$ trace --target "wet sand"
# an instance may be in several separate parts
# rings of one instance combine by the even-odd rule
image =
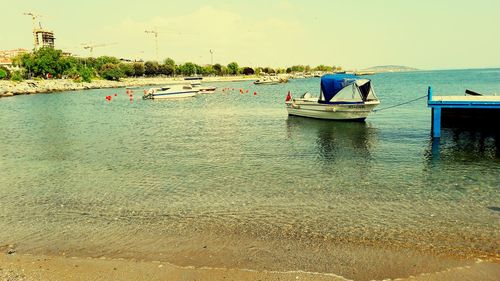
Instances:
[[[184,280],[319,280],[362,280],[360,279],[349,279],[330,273],[320,273],[297,271],[280,272],[276,271],[260,271],[241,269],[198,267],[187,266],[183,267],[160,261],[142,261],[119,259],[62,257],[25,255],[14,253],[14,254],[0,254],[0,280],[18,281],[47,280],[53,281],[86,280]],[[500,275],[500,264],[492,262],[477,261],[467,265],[453,267],[437,272],[426,272],[411,276],[401,278],[385,279],[388,280],[479,280],[497,280]]]

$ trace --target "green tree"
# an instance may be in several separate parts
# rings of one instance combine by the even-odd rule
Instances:
[[[118,64],[117,64],[107,63],[109,64],[104,64],[101,68],[99,73],[102,78],[109,80],[119,81],[120,79],[124,77],[124,73],[123,72],[120,68]]]
[[[268,74],[275,73],[275,70],[273,68],[269,67],[266,67],[262,69],[262,71]]]
[[[0,79],[6,79],[4,80],[10,79],[10,72],[6,67],[2,66],[0,66]]]
[[[321,65],[319,65],[315,67],[314,70],[317,71],[321,71],[325,72],[332,71],[333,68],[329,66]]]
[[[104,64],[119,64],[120,62],[120,60],[114,57],[106,56],[102,56],[97,58],[93,61],[92,67],[95,69],[100,70]]]
[[[130,63],[121,63],[120,62],[119,67],[126,77],[130,77],[134,76],[135,72],[132,64]]]
[[[172,73],[166,75],[175,75],[177,70],[177,67],[174,60],[170,58],[166,58],[168,59],[165,59],[164,64],[166,67],[166,69],[172,70]]]
[[[175,70],[175,66],[173,66],[170,64],[161,64],[163,65],[159,65],[159,73],[165,75],[170,76],[174,75]]]
[[[13,81],[19,82],[23,80],[23,76],[24,76],[22,72],[23,71],[17,70],[16,70],[11,73],[11,78],[9,78]]]
[[[203,67],[203,74],[206,75],[212,75],[216,74],[215,70],[212,65],[207,65]]]
[[[194,74],[196,70],[196,68],[195,64],[191,63],[190,61],[179,66],[179,69],[182,75],[186,76],[190,76]]]
[[[145,70],[145,75],[150,76],[154,76],[158,74],[159,72],[159,66],[158,62],[154,61],[148,61],[144,64]]]
[[[259,67],[255,68],[255,73],[256,75],[260,75],[262,73],[263,69],[262,67]]]
[[[303,72],[305,71],[305,67],[302,65],[295,65],[291,67],[292,72]]]
[[[223,74],[222,70],[222,66],[219,64],[217,63],[212,66],[212,67],[214,71],[217,76],[222,76]]]
[[[203,67],[199,65],[195,64],[195,74],[202,75],[206,75],[204,67]]]
[[[239,71],[239,67],[237,63],[236,62],[232,62],[227,65],[228,73],[228,74],[233,75],[237,75]]]
[[[80,69],[80,75],[83,82],[85,82],[90,83],[92,79],[94,76],[94,69],[89,67],[84,67]]]
[[[144,63],[140,62],[134,62],[133,65],[134,72],[134,76],[138,77],[142,77],[145,73],[145,67]]]
[[[253,68],[249,67],[244,67],[241,72],[242,74],[247,75],[253,75],[255,72]]]

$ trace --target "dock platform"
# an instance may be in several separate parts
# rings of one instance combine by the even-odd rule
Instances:
[[[428,87],[428,105],[432,110],[432,136],[435,138],[441,138],[441,132],[442,122],[449,124],[458,124],[479,127],[489,126],[493,128],[500,128],[500,96],[433,96],[433,92],[432,87]]]

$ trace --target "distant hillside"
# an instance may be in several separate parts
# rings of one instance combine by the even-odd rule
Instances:
[[[393,65],[388,65],[384,66],[376,66],[365,69],[362,71],[367,71],[379,73],[384,72],[401,72],[414,71],[418,71],[419,69],[414,68],[405,66]]]

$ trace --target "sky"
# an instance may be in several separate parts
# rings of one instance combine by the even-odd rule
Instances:
[[[203,1],[199,0],[144,0],[140,1],[96,0],[75,1],[67,0],[0,0],[2,23],[10,23],[0,29],[0,50],[20,48],[32,49],[33,45],[31,18],[22,14],[28,12],[44,15],[39,20],[44,28],[54,31],[56,39],[56,47],[80,56],[89,56],[89,50],[85,50],[82,44],[109,44],[93,49],[93,56],[109,55],[122,58],[156,60],[155,37],[144,30],[158,30],[159,60],[170,57],[178,63],[191,61],[200,64],[211,64],[211,49],[214,63],[226,64],[235,60],[242,66],[260,66],[283,67],[300,64],[315,66],[319,64],[341,66],[345,69],[359,69],[382,65],[403,65],[426,70],[500,67],[500,0],[463,1],[459,0],[303,0],[254,0],[250,1],[228,0]]]

